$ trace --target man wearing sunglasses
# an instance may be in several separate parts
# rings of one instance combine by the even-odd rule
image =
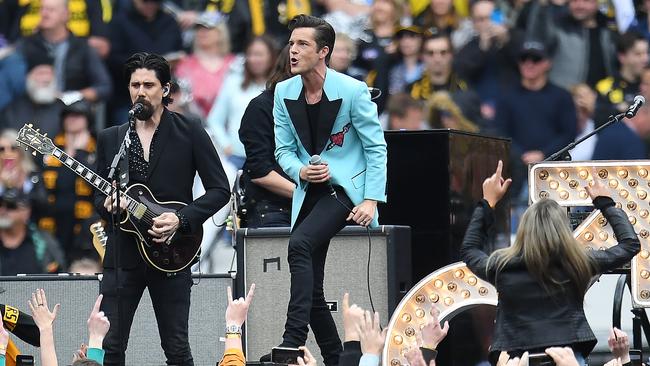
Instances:
[[[539,162],[575,139],[576,133],[576,113],[573,101],[569,92],[555,85],[548,80],[548,74],[551,67],[551,63],[545,44],[536,40],[527,40],[522,43],[518,56],[518,66],[520,74],[520,83],[504,94],[498,102],[495,121],[498,127],[500,135],[512,138],[511,152],[513,164],[513,186],[519,190],[526,185],[526,165]],[[522,204],[527,204],[527,190],[521,191]]]
[[[56,272],[65,268],[63,251],[56,240],[48,234],[39,230],[34,224],[30,222],[31,206],[29,198],[25,193],[17,189],[9,189],[4,191],[0,199],[0,276],[13,276],[19,274],[34,274]]]

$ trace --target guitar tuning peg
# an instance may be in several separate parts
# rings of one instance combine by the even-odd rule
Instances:
[[[37,127],[36,132],[40,132],[40,129],[38,128]]]
[[[33,126],[33,124],[32,125],[31,123],[26,125],[30,128],[34,127]]]
[[[33,150],[32,155],[35,156],[37,155],[35,150],[34,152]]]
[[[47,133],[46,134],[45,132],[44,137],[47,137]]]

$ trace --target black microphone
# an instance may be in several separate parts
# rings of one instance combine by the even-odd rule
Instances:
[[[136,102],[129,111],[128,113],[130,118],[134,117],[137,114],[141,113],[144,109],[145,108],[143,104],[140,102]]]
[[[310,166],[311,165],[320,165],[322,164],[322,160],[320,156],[318,155],[312,155],[309,161]],[[332,185],[330,180],[328,180],[324,183],[326,183],[330,191],[330,195],[337,197],[337,195]]]
[[[625,113],[625,117],[627,118],[631,118],[635,116],[636,115],[638,111],[645,102],[645,98],[643,96],[637,95],[634,99],[633,103],[628,109]]]

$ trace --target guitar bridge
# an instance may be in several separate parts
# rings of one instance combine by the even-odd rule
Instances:
[[[133,214],[139,221],[143,217],[147,209],[145,205],[141,204],[138,204],[133,213]]]

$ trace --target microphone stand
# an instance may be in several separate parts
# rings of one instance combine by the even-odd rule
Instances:
[[[577,140],[570,143],[566,146],[542,161],[557,161],[562,160],[567,161],[571,161],[571,157],[568,151],[572,149],[576,146],[597,133],[615,123],[620,122],[622,118],[626,116],[626,113],[621,113],[609,116],[608,121],[599,127],[595,129],[588,134]]]
[[[125,353],[123,328],[121,327],[123,314],[122,307],[121,294],[122,286],[119,280],[119,273],[121,269],[120,260],[120,242],[119,238],[121,215],[120,203],[121,199],[121,190],[127,186],[129,179],[127,150],[130,145],[130,132],[132,127],[135,123],[135,117],[129,114],[128,128],[117,153],[114,157],[110,166],[110,170],[107,178],[112,184],[114,193],[116,190],[116,200],[112,205],[118,209],[113,212],[110,212],[113,242],[113,264],[115,269],[114,278],[116,287],[117,311],[117,324],[119,339],[119,345],[121,353]],[[120,172],[121,164],[122,159],[126,159],[126,172]],[[113,178],[117,175],[117,179]]]

